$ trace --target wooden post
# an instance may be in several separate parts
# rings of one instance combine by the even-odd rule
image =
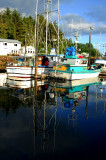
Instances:
[[[26,33],[25,35],[25,56],[24,54],[25,58],[25,66],[26,64],[26,49],[27,45],[26,38]]]
[[[91,65],[90,61],[91,55],[91,29],[90,27],[89,38],[89,57],[88,66],[90,69]]]
[[[94,29],[90,26],[89,39],[89,58],[88,63],[88,67],[91,68],[91,64],[90,60],[91,56],[91,30],[92,30]]]

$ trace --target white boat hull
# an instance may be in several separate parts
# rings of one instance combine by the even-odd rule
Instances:
[[[17,67],[14,66],[10,67],[6,67],[7,73],[9,77],[16,77],[21,78],[25,80],[25,78],[30,79],[30,78],[34,78],[35,74],[35,67]],[[40,76],[44,76],[48,75],[49,71],[51,68],[47,67],[48,68],[44,67],[38,67],[37,70],[37,75]]]
[[[98,76],[100,72],[98,71],[99,72],[85,73],[70,73],[56,72],[50,72],[49,77],[52,78],[62,79],[71,80],[75,80],[89,78],[98,77]]]
[[[12,66],[14,67],[6,67],[7,72],[8,76],[13,77],[25,78],[29,78],[34,76],[34,68],[30,67],[18,67]]]

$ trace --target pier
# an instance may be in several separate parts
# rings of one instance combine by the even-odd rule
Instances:
[[[16,59],[14,55],[14,57],[12,56],[0,56],[0,72],[4,72],[6,69],[6,65],[9,63],[17,63],[17,59]]]
[[[99,77],[100,78],[104,78],[102,79],[106,78],[106,70],[104,70],[100,72]]]

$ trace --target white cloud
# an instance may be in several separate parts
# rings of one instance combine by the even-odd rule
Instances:
[[[2,12],[6,10],[5,8],[0,8],[0,12]]]
[[[64,30],[65,35],[72,34],[76,35],[74,34],[77,32],[78,32],[84,35],[89,34],[90,26],[94,28],[95,29],[91,32],[94,34],[100,34],[100,32],[105,33],[106,33],[106,25],[105,25],[102,23],[96,23],[91,21],[91,22],[86,20],[86,19],[78,15],[74,14],[68,14],[62,17],[62,22]]]
[[[6,11],[6,8],[0,8],[0,12],[2,12]],[[17,8],[14,8],[10,7],[8,8],[12,11],[15,9]]]
[[[96,7],[91,7],[84,15],[84,17],[81,16],[77,14],[65,14],[65,15],[61,17],[60,27],[63,31],[64,28],[64,32],[67,33],[74,32],[74,33],[79,30],[82,34],[88,34],[89,30],[89,27],[92,26],[94,27],[93,33],[98,33],[103,32],[101,33],[106,33],[106,13],[105,6],[94,6]],[[0,1],[0,5],[2,8],[1,7],[0,12],[5,10],[5,8],[3,7],[7,6],[12,9],[17,8],[17,10],[23,15],[21,16],[26,16],[30,14],[31,15],[35,16],[36,0],[2,0]],[[67,5],[69,6],[69,4],[74,2],[76,0],[60,0],[60,8],[62,5],[62,7],[65,11],[64,13],[66,13],[66,11]],[[43,13],[46,8],[46,4],[43,3],[47,1],[48,0],[38,0],[39,4],[38,13]],[[57,6],[58,0],[51,0],[53,6],[52,7],[53,10],[57,9]],[[52,15],[50,15],[50,19],[48,20],[56,20],[57,22],[57,13],[52,13]],[[66,8],[63,8],[64,7],[66,7]]]

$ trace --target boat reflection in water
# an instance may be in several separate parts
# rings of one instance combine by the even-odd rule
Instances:
[[[36,87],[36,91],[39,90],[37,91],[42,91],[46,89],[47,87],[48,89],[47,82],[45,81],[38,81],[33,79],[29,80],[21,80],[17,79],[13,80],[14,79],[8,79],[7,77],[6,83],[5,85],[11,90],[13,90],[13,96],[15,96],[20,99],[24,99],[23,98],[25,99],[31,97],[29,98],[34,97],[34,92]]]
[[[74,120],[75,116],[74,118],[75,107],[79,106],[79,101],[86,99],[86,109],[87,111],[88,99],[88,91],[90,86],[95,85],[101,85],[101,81],[97,78],[99,77],[94,77],[96,78],[90,78],[78,80],[73,81],[57,82],[59,81],[55,82],[50,82],[50,84],[52,87],[52,92],[51,94],[53,98],[53,93],[58,94],[58,96],[62,97],[62,101],[64,105],[64,109],[67,108],[71,108],[72,114],[72,119]],[[87,112],[86,114],[86,119],[87,117]]]
[[[55,81],[35,81],[33,80],[28,82],[22,81],[14,81],[7,78],[7,87],[5,87],[5,91],[0,89],[2,98],[0,99],[1,109],[6,112],[8,118],[3,117],[3,112],[1,115],[4,119],[0,121],[3,127],[9,126],[5,130],[5,138],[0,142],[3,142],[3,147],[5,144],[5,149],[3,149],[7,154],[7,158],[11,159],[11,157],[9,149],[11,146],[10,140],[16,143],[12,143],[12,148],[11,152],[13,157],[18,157],[18,159],[22,159],[24,157],[31,160],[36,159],[40,160],[61,159],[68,159],[71,154],[71,158],[78,159],[80,156],[80,159],[90,159],[91,156],[93,160],[95,156],[100,158],[102,154],[102,160],[105,155],[105,152],[103,152],[106,140],[104,140],[105,136],[104,132],[106,128],[104,124],[106,121],[105,109],[103,113],[103,109],[106,96],[105,84],[102,85],[101,81],[97,78],[88,79],[72,81],[61,82]],[[5,102],[3,96],[5,92]],[[9,135],[8,136],[9,131],[11,131]],[[18,149],[21,152],[17,152]],[[14,111],[13,113],[10,111]],[[8,142],[8,146],[6,145]]]
[[[4,87],[6,82],[7,76],[7,74],[5,73],[0,73],[0,87]]]

